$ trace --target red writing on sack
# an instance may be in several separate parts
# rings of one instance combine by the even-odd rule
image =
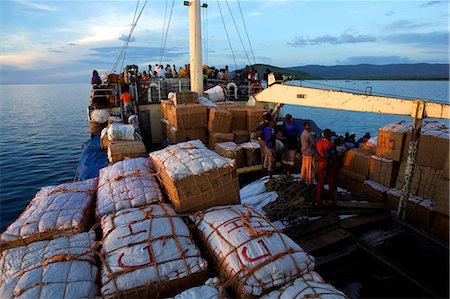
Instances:
[[[249,262],[254,262],[265,258],[271,256],[271,254],[267,246],[264,242],[263,240],[258,240],[258,242],[257,243],[261,245],[263,250],[266,252],[258,256],[252,257],[248,256],[247,249],[248,251],[248,247],[244,245],[241,251],[243,257]]]
[[[145,250],[146,250],[148,254],[149,258],[149,262],[141,264],[133,265],[125,265],[122,260],[125,254],[126,253],[121,253],[118,260],[118,265],[124,269],[131,270],[138,268],[140,268],[154,264],[154,257],[150,249],[150,245],[148,245],[142,249]]]

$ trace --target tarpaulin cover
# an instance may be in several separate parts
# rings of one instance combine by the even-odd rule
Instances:
[[[292,240],[277,229],[259,212],[251,206],[234,205],[217,207],[206,210],[204,214],[196,214],[194,218],[201,239],[213,259],[220,278],[228,282],[237,297],[259,296],[272,289],[283,285],[309,271],[314,269],[315,263],[314,258],[308,254]]]
[[[135,158],[121,161],[100,170],[97,200],[96,215],[99,217],[109,213],[115,212],[122,209],[141,206],[157,202],[161,202],[163,199],[160,188],[152,168],[151,161],[147,158]]]
[[[183,221],[168,204],[152,204],[145,207],[125,209],[102,218],[101,225],[103,233],[103,249],[104,263],[102,269],[102,288],[101,292],[103,296],[136,297],[154,297],[175,294],[188,287],[199,285],[203,280],[208,263],[200,256],[200,252],[192,240],[187,226]]]
[[[294,281],[285,285],[278,290],[273,291],[266,295],[260,298],[263,299],[296,299],[307,298],[330,299],[343,299],[347,298],[344,293],[338,290],[333,286],[324,282],[320,275],[313,271],[312,271],[298,278]]]
[[[96,135],[87,141],[83,144],[83,148],[77,168],[76,175],[76,180],[86,180],[86,179],[98,177],[100,169],[104,167],[108,166],[108,159],[105,151],[101,149],[100,144],[100,136]]]
[[[52,239],[59,236],[73,234],[79,232],[85,231],[90,223],[89,217],[91,209],[91,203],[97,187],[97,179],[91,179],[72,183],[67,183],[56,186],[43,187],[35,196],[24,211],[14,223],[12,223],[0,237],[0,247],[5,248],[14,247],[27,244],[36,241]]]
[[[93,297],[99,293],[96,284],[98,269],[95,265],[94,255],[92,249],[95,242],[95,232],[91,231],[86,233],[82,233],[69,237],[63,237],[48,241],[35,242],[28,245],[3,251],[0,260],[0,298],[82,298]]]

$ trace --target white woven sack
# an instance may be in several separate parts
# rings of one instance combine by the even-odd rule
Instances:
[[[107,135],[108,133],[108,139],[111,141],[119,141],[117,140],[131,141],[135,140],[134,134],[135,130],[134,126],[131,124],[127,124],[113,123],[109,125]]]
[[[99,217],[122,209],[141,206],[157,202],[161,202],[163,199],[160,188],[152,168],[151,161],[147,158],[136,158],[132,159],[128,159],[118,162],[113,165],[103,168],[99,172],[99,183],[97,195],[97,200],[96,215]]]
[[[105,263],[102,268],[102,296],[117,296],[152,297],[179,292],[175,287],[187,287],[200,284],[207,267],[207,262],[200,257],[200,252],[192,240],[188,228],[181,218],[177,216],[174,210],[168,204],[154,204],[143,207],[126,209],[104,217],[101,222],[103,233],[103,254]],[[181,286],[184,283],[188,285]]]
[[[219,290],[216,287],[207,285],[204,285],[192,288],[191,288],[182,292],[174,297],[176,299],[195,299],[199,298],[204,299],[218,299],[220,298],[219,294]]]
[[[313,257],[306,253],[292,240],[277,229],[259,212],[250,206],[235,205],[210,208],[202,215],[194,216],[202,240],[215,259],[219,274],[221,278],[230,282],[236,296],[240,297],[249,296],[259,296],[273,288],[281,286],[314,268],[315,262]]]
[[[169,146],[161,150],[150,153],[150,157],[154,163],[162,166],[171,179],[175,180],[179,180],[192,175],[198,175],[209,171],[215,169],[227,167],[235,164],[232,159],[225,158],[205,147],[203,143],[199,140],[194,140],[192,141],[184,142]]]
[[[75,235],[71,237],[63,237],[48,241],[37,242],[24,246],[3,251],[0,261],[0,298],[82,298],[93,297],[98,294],[96,279],[98,272],[92,250],[95,240],[95,231]]]
[[[37,193],[25,210],[14,223],[12,223],[0,237],[0,246],[3,248],[12,247],[29,244],[31,242],[40,240],[51,239],[63,235],[68,235],[85,230],[89,221],[88,216],[97,185],[98,178],[72,183],[67,183],[56,186],[44,187]]]
[[[90,115],[91,119],[92,122],[101,123],[103,124],[104,123],[108,122],[109,115],[109,111],[105,109],[94,109],[91,113]]]
[[[294,281],[282,287],[278,290],[273,291],[266,295],[260,298],[263,299],[296,299],[307,298],[330,299],[345,299],[347,298],[344,293],[338,290],[333,286],[329,284],[324,282],[320,275],[313,271],[312,271],[298,278]]]

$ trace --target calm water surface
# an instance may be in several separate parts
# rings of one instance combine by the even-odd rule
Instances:
[[[55,185],[73,180],[83,144],[89,137],[89,129],[87,121],[86,108],[89,102],[90,84],[59,84],[57,85],[0,85],[0,118],[1,122],[0,139],[0,232],[4,231],[8,225],[16,219],[41,187]],[[372,93],[430,99],[447,103],[449,99],[448,82],[434,81],[302,81],[302,85],[329,89],[331,85],[338,89],[364,91],[367,86],[372,86]],[[313,119],[322,129],[328,127],[341,134],[347,131],[354,131],[359,136],[367,131],[375,135],[379,127],[391,122],[406,118],[395,116],[383,115],[291,106],[284,106],[283,113],[291,113],[295,117]]]

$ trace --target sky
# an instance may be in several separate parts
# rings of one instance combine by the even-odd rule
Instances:
[[[220,67],[228,64],[231,70],[255,63],[284,67],[311,65],[338,65],[408,63],[449,63],[449,1],[391,0],[387,1],[295,0],[204,0],[208,7],[202,9],[203,64]],[[62,0],[58,1],[2,0],[0,4],[0,84],[29,83],[89,83],[94,68],[101,74],[114,72],[129,64],[138,65],[141,70],[147,70],[149,64],[174,64],[178,67],[189,63],[188,9],[181,0],[148,0],[144,6],[145,0],[110,1]],[[123,50],[133,23],[143,8],[125,52]]]

